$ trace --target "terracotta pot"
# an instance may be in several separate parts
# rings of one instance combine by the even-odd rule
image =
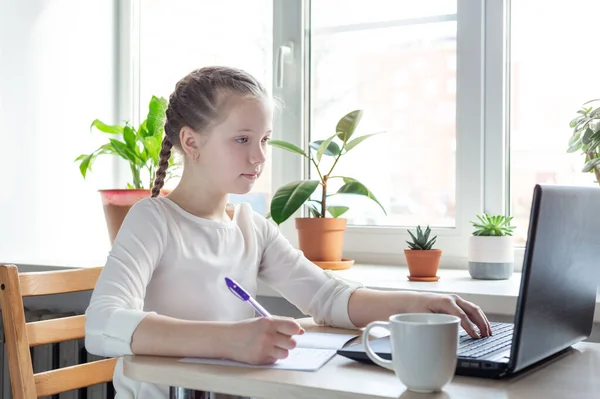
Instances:
[[[342,260],[342,255],[344,235],[347,222],[346,218],[296,218],[295,220],[298,231],[299,243],[300,249],[309,260],[314,261],[323,261],[330,262]]]
[[[411,277],[436,277],[440,261],[442,250],[438,249],[426,250],[420,250],[404,249],[405,256],[407,261],[409,271]]]
[[[111,246],[131,206],[140,200],[151,196],[151,190],[145,189],[110,189],[106,190],[99,190],[101,197],[103,207]],[[166,195],[171,190],[161,190],[162,195]]]

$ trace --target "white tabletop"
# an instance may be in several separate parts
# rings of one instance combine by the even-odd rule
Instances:
[[[495,380],[471,377],[456,376],[441,392],[433,394],[418,394],[408,391],[392,372],[377,366],[361,364],[337,355],[317,372],[307,372],[181,363],[177,358],[142,356],[127,356],[124,362],[124,372],[126,376],[137,380],[208,391],[270,399],[290,398],[301,399],[327,398],[338,399],[460,399],[498,399],[521,398],[535,399],[600,398],[600,344],[579,343],[570,352],[551,362],[509,379]],[[345,333],[349,331],[320,327],[308,327],[307,330]]]

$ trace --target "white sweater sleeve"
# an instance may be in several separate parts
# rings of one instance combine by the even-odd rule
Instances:
[[[101,356],[118,357],[133,353],[130,346],[133,333],[142,319],[152,312],[143,311],[144,299],[147,285],[166,245],[166,224],[162,215],[158,212],[152,199],[144,199],[133,206],[128,213],[121,227],[94,289],[89,306],[86,311],[85,338],[85,345],[88,352]]]
[[[260,278],[296,306],[304,313],[312,316],[315,322],[343,328],[357,328],[352,324],[348,312],[348,305],[350,296],[361,284],[347,281],[336,276],[330,271],[325,271],[306,259],[301,251],[293,247],[274,224],[258,214],[255,218],[259,233],[262,229],[264,248],[259,274]]]

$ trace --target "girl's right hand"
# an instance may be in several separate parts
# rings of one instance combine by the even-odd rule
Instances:
[[[296,348],[296,342],[292,336],[304,333],[304,329],[294,320],[290,318],[274,317],[270,318],[260,317],[233,323],[231,332],[234,333],[229,340],[224,344],[228,345],[227,353],[227,357],[232,360],[253,364],[271,364],[279,359],[283,359],[287,357],[290,350]]]

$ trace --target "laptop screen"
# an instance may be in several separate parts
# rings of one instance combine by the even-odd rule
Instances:
[[[518,299],[515,320],[515,335],[508,371],[518,371],[589,336],[591,332],[598,285],[600,281],[600,247],[598,237],[600,225],[600,187],[591,187],[537,185],[534,190],[527,243],[525,250],[520,294]]]

